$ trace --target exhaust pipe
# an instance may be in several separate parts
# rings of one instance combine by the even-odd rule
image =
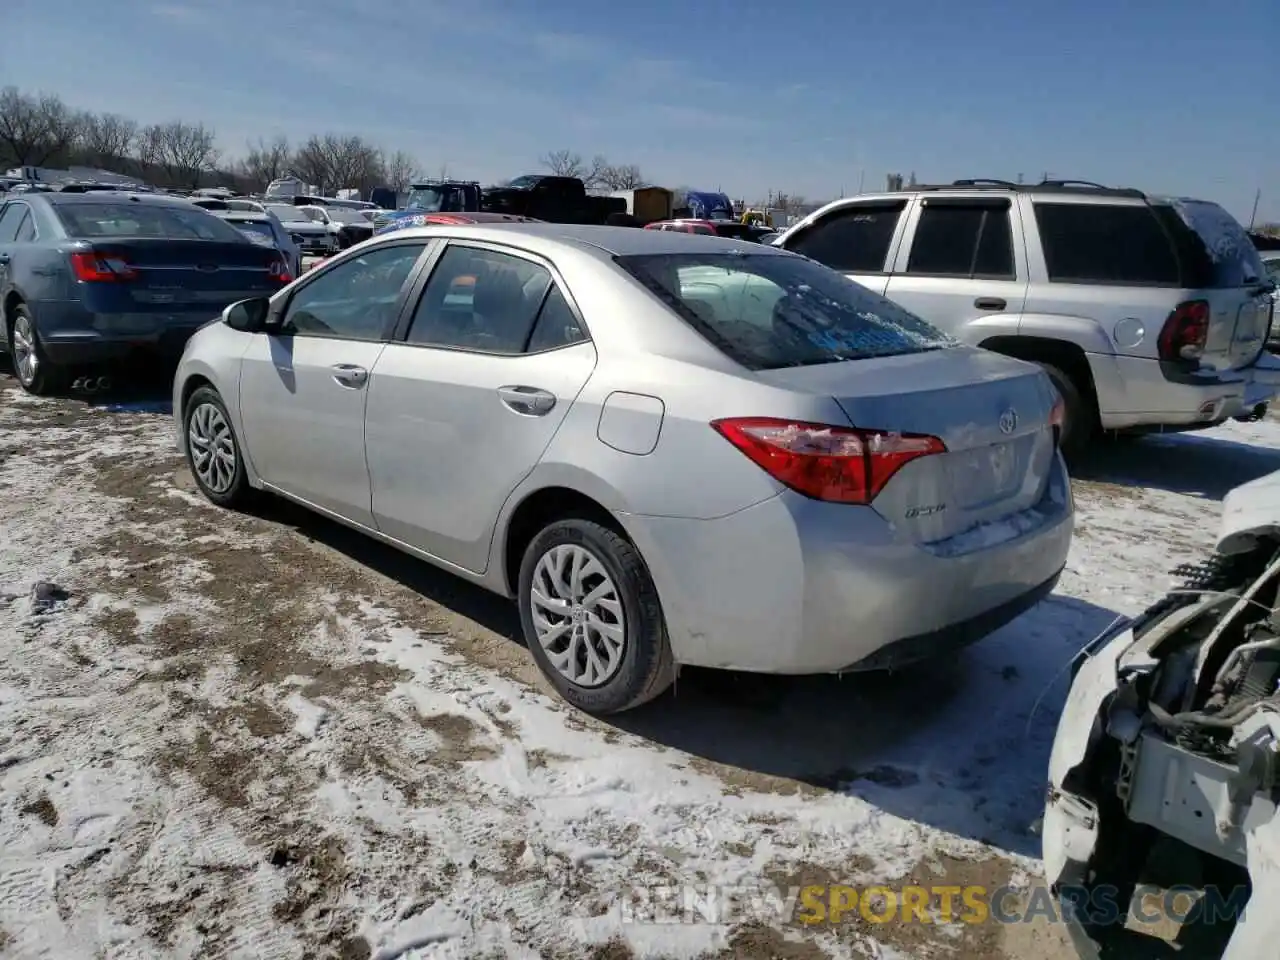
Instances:
[[[1259,403],[1248,413],[1235,416],[1233,419],[1239,422],[1257,422],[1262,420],[1266,417],[1268,410],[1268,403]]]
[[[97,378],[96,385],[96,390],[99,392],[107,392],[112,388],[113,384],[112,380],[106,376],[101,376]]]
[[[97,392],[97,379],[89,377],[76,378],[72,385],[73,391],[77,391],[83,393],[92,394]]]

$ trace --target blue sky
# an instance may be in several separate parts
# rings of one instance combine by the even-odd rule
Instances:
[[[840,0],[655,0],[618,6],[581,0],[118,0],[98,7],[79,0],[8,0],[0,38],[0,83],[56,92],[78,107],[129,114],[143,121],[202,120],[215,128],[226,153],[243,152],[246,140],[282,133],[296,140],[314,132],[358,133],[385,147],[413,152],[427,171],[492,181],[539,170],[538,157],[559,147],[639,165],[650,180],[757,197],[776,189],[818,198],[882,187],[887,171],[915,172],[923,182],[978,176],[1037,178],[1044,173],[1216,199],[1247,223],[1256,189],[1263,189],[1259,221],[1280,220],[1280,7],[1275,0],[1175,0],[1129,5],[1110,0],[989,0],[883,3]]]

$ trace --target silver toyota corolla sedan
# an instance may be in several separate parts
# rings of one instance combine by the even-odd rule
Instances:
[[[190,339],[173,386],[178,439],[201,491],[216,504],[234,507],[257,489],[283,495],[518,602],[526,641],[539,667],[568,702],[598,714],[635,707],[666,689],[681,664],[794,674],[896,667],[980,638],[1017,616],[1053,588],[1068,554],[1073,510],[1067,475],[1056,445],[1061,408],[1052,385],[1036,366],[951,342],[924,321],[807,258],[758,244],[683,233],[549,224],[429,226],[386,234],[349,249],[270,298],[236,304]]]

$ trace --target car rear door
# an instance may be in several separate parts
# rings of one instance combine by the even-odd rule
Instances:
[[[1028,274],[1020,220],[1009,196],[938,195],[930,194],[918,198],[907,212],[905,229],[884,295],[953,336],[976,345],[995,333],[1016,333],[1026,297]]]
[[[877,294],[884,295],[889,279],[889,274],[905,225],[904,213],[908,204],[907,197],[850,202],[824,212],[787,235],[778,245],[811,258],[841,273]]]
[[[380,531],[442,560],[473,572],[485,571],[497,516],[508,497],[539,461],[595,365],[596,353],[563,281],[549,262],[511,248],[456,240],[444,249],[403,329],[381,354],[372,375],[366,420],[366,449],[375,519]]]
[[[287,301],[272,307],[279,324],[275,332],[254,335],[242,359],[239,395],[247,452],[259,476],[273,487],[341,517],[373,527],[369,475],[365,459],[364,417],[370,376],[400,314],[427,245],[426,240],[408,240],[384,245],[318,271],[297,286]]]

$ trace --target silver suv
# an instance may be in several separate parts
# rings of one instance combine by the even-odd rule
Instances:
[[[946,186],[924,186],[833,201],[790,228],[775,243],[827,265],[910,310],[964,342],[1041,364],[1055,383],[1067,407],[1063,452],[1077,453],[1100,431],[1203,428],[1233,417],[1245,418],[1260,412],[1280,386],[1280,360],[1263,352],[1272,319],[1272,284],[1245,229],[1220,206],[1206,201],[1152,197],[1138,191],[1075,181],[1049,181],[1029,186],[994,180],[962,180]]]

